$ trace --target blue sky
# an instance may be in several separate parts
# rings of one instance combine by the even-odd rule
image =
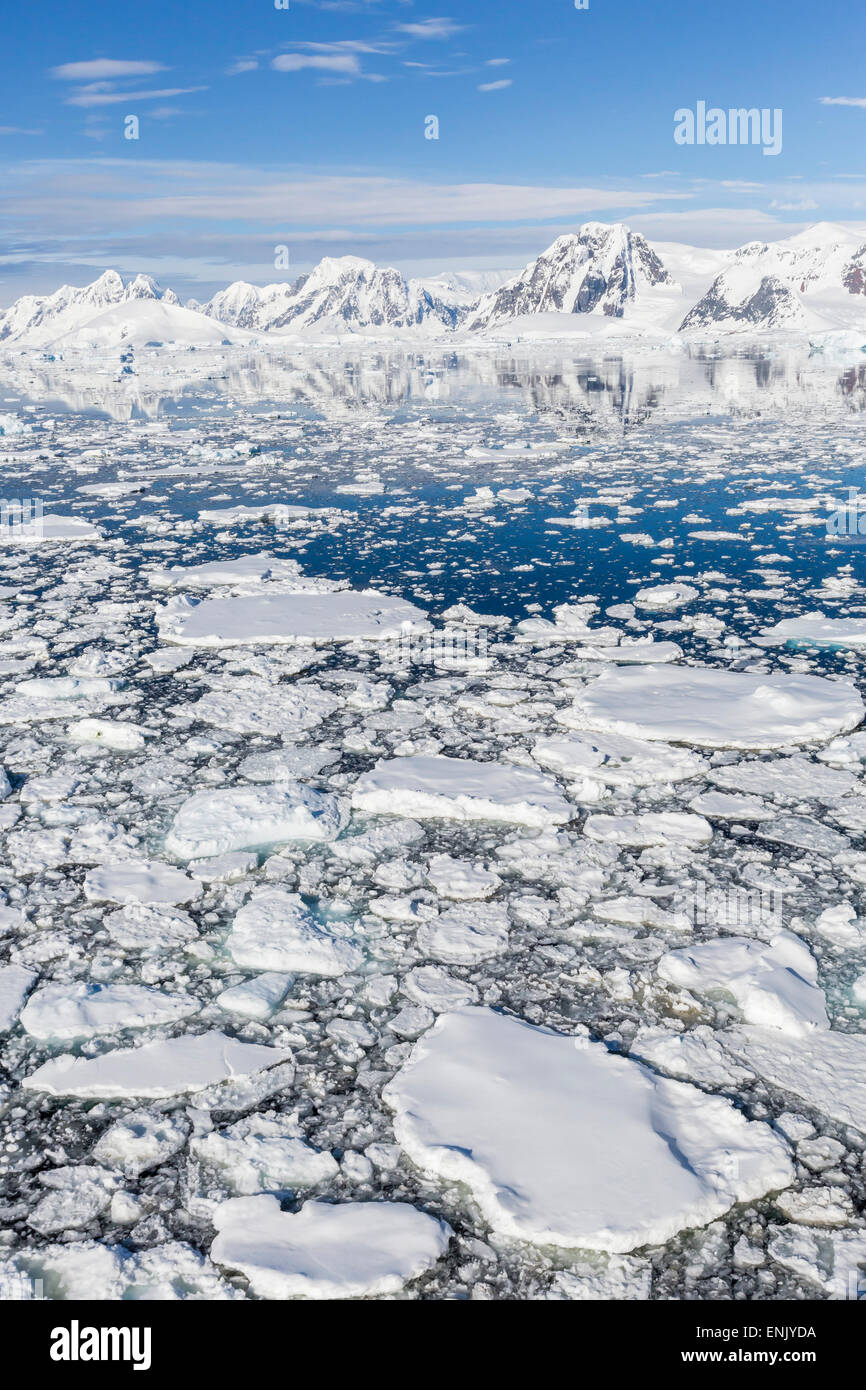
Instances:
[[[866,8],[844,0],[735,0],[711,6],[688,1],[591,0],[584,11],[568,0],[474,0],[469,4],[390,0],[295,0],[277,10],[272,0],[90,1],[82,5],[41,0],[7,10],[0,106],[0,301],[87,280],[109,265],[126,275],[142,269],[185,294],[205,295],[232,279],[291,279],[324,255],[360,254],[416,274],[451,268],[520,266],[561,233],[589,219],[625,221],[655,238],[724,247],[784,235],[820,219],[866,224]],[[673,142],[674,111],[702,102],[718,107],[782,108],[782,153],[766,157],[759,146],[683,146]],[[292,272],[274,271],[274,246],[288,245]],[[139,140],[123,138],[128,115],[139,117]],[[438,117],[439,139],[424,139],[425,117]]]

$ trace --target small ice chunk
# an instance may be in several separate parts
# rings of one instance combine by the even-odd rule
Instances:
[[[191,1125],[187,1117],[179,1112],[165,1114],[155,1110],[140,1109],[129,1112],[110,1126],[98,1140],[92,1152],[93,1160],[108,1167],[120,1169],[127,1177],[136,1178],[146,1171],[160,1166],[185,1146]]]
[[[418,950],[434,960],[459,965],[472,964],[502,953],[508,946],[509,918],[505,908],[496,904],[479,904],[453,908],[418,929],[416,940]]]
[[[736,1002],[746,1022],[762,1027],[773,1028],[795,1037],[809,1036],[814,1029],[829,1029],[823,990],[817,985],[817,964],[805,944],[791,932],[783,931],[776,934],[768,944],[744,937],[726,937],[675,950],[663,956],[657,964],[660,977],[680,987],[707,994],[718,992],[729,996]]]
[[[766,645],[786,645],[796,648],[813,648],[837,650],[858,650],[866,648],[866,618],[830,618],[819,611],[813,611],[798,617],[781,620],[774,626],[760,629]]]
[[[659,611],[669,611],[686,606],[699,597],[699,590],[685,583],[671,583],[671,584],[651,586],[639,589],[633,598],[636,607]]]
[[[190,1154],[207,1167],[215,1169],[229,1190],[239,1195],[249,1195],[269,1190],[308,1188],[329,1182],[338,1175],[339,1166],[331,1154],[316,1150],[300,1136],[294,1116],[252,1114],[223,1129],[195,1138],[190,1143]]]
[[[0,967],[0,1032],[8,1031],[13,1027],[25,998],[38,977],[36,973],[19,965],[12,964]]]
[[[502,883],[502,879],[494,872],[484,868],[482,864],[461,860],[457,860],[446,854],[439,854],[430,860],[427,870],[427,879],[440,896],[458,900],[484,899],[490,897]]]
[[[198,601],[185,597],[173,599],[156,613],[161,640],[184,645],[215,647],[254,644],[286,644],[312,646],[339,641],[368,640],[399,640],[405,633],[420,634],[432,630],[422,611],[408,602],[372,590],[329,593],[263,593]]]
[[[408,1204],[382,1201],[333,1204],[309,1200],[298,1213],[281,1212],[277,1198],[266,1196],[232,1198],[217,1208],[213,1218],[218,1234],[211,1248],[211,1260],[225,1267],[242,1271],[259,1297],[282,1300],[287,1298],[332,1299],[397,1294],[407,1282],[433,1266],[445,1250],[453,1233],[448,1225]]]
[[[813,675],[780,673],[759,675],[725,669],[653,666],[626,668],[604,673],[580,692],[568,714],[570,726],[710,748],[770,749],[796,743],[824,741],[858,726],[864,717],[864,704],[854,685]]]
[[[596,814],[587,816],[583,831],[591,840],[630,847],[673,846],[692,848],[708,844],[712,838],[712,827],[702,816],[671,812],[619,816]]]
[[[345,812],[335,796],[308,788],[299,783],[284,782],[269,786],[241,786],[193,794],[178,810],[166,839],[166,852],[178,858],[188,860],[244,849],[257,849],[293,840],[334,840],[344,825]]]
[[[101,744],[117,751],[134,751],[144,747],[146,731],[131,723],[104,719],[85,718],[68,725],[66,732],[71,742],[79,744]]]
[[[291,987],[294,977],[291,973],[264,972],[251,979],[222,991],[214,1000],[224,1011],[237,1013],[246,1017],[264,1020],[280,1005]]]
[[[21,1014],[20,1024],[32,1037],[68,1040],[91,1037],[126,1029],[171,1023],[197,1013],[201,1007],[200,1003],[189,995],[164,993],[144,986],[128,984],[98,984],[83,982],[74,984],[49,984],[35,990]]]
[[[356,968],[363,961],[363,952],[352,942],[329,931],[326,926],[317,923],[299,895],[274,888],[259,890],[236,914],[226,945],[235,962],[241,967],[271,971],[285,971],[325,976],[339,976]]]

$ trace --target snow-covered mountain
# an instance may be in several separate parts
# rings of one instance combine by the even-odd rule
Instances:
[[[682,290],[644,237],[621,224],[610,225],[594,222],[583,225],[577,233],[560,236],[545,252],[501,288],[485,296],[467,318],[467,327],[473,330],[484,329],[520,317],[541,314],[594,314],[621,319],[647,298],[660,299],[664,307]]]
[[[0,312],[0,342],[26,340],[29,345],[45,345],[65,334],[81,327],[90,320],[115,306],[142,301],[159,302],[166,306],[179,306],[178,296],[171,290],[161,291],[152,277],[140,274],[126,285],[115,270],[107,270],[89,285],[79,289],[66,284],[49,296],[23,296],[4,312]]]
[[[327,258],[293,282],[257,286],[240,280],[202,304],[191,298],[183,308],[172,290],[162,291],[150,277],[140,274],[127,284],[112,269],[84,288],[65,286],[48,296],[24,296],[0,314],[0,346],[100,348],[172,343],[179,346],[301,337],[328,338],[350,335],[447,337],[452,332],[524,338],[598,334],[700,335],[751,332],[820,333],[866,329],[866,235],[849,228],[822,223],[776,243],[752,242],[736,251],[700,249],[671,243],[651,243],[625,225],[592,222],[560,238],[518,274],[507,277],[495,271],[450,273],[408,280],[400,272],[354,256]]]
[[[352,255],[338,258],[325,258],[308,274],[302,276],[292,284],[273,284],[260,289],[241,281],[216,295],[204,309],[207,314],[228,323],[259,332],[293,332],[315,328],[322,332],[417,328],[422,326],[439,332],[456,327],[459,318],[458,307],[439,298],[419,281],[407,280],[394,268],[378,268],[373,262]]]
[[[680,329],[740,329],[814,331],[863,326],[866,321],[866,240],[848,228],[821,222],[796,235],[775,243],[752,242],[740,248],[681,322]]]

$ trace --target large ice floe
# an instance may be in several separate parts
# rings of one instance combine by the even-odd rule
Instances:
[[[380,814],[394,814],[417,818],[445,818],[459,821],[488,820],[538,827],[562,824],[573,818],[574,810],[552,779],[532,770],[441,756],[416,755],[381,762],[358,779],[352,793],[352,805],[356,810]]]
[[[214,1220],[218,1233],[210,1252],[215,1263],[245,1273],[253,1290],[263,1298],[333,1299],[397,1293],[410,1280],[432,1267],[445,1250],[452,1232],[447,1224],[408,1204],[391,1202],[354,1202],[333,1204],[309,1200],[298,1213],[281,1212],[276,1197],[266,1196],[232,1198],[216,1210]]]
[[[165,641],[181,645],[218,648],[260,643],[311,646],[333,642],[398,640],[405,634],[419,634],[432,630],[423,612],[408,602],[369,590],[360,592],[258,594],[199,600],[183,597],[171,600],[156,613],[160,636]]]
[[[141,1047],[111,1051],[92,1058],[64,1055],[45,1063],[21,1082],[24,1088],[59,1095],[109,1099],[127,1097],[166,1098],[192,1091],[199,1091],[217,1083],[249,1075],[290,1058],[289,1051],[243,1042],[215,1031],[196,1035],[186,1035],[145,1044]]]
[[[864,715],[863,701],[854,686],[806,674],[755,674],[704,668],[654,667],[605,672],[580,693],[566,716],[570,727],[694,745],[703,748],[771,749],[812,742],[825,742],[858,726]]]
[[[465,1183],[494,1230],[532,1242],[622,1252],[669,1239],[683,1229],[712,1222],[737,1202],[749,1201],[790,1184],[794,1175],[786,1144],[764,1124],[748,1122],[727,1100],[708,1096],[688,1084],[658,1077],[641,1064],[613,1054],[601,1043],[588,1043],[481,1007],[444,1015],[414,1049],[410,1059],[385,1090],[399,1141],[421,1169],[446,1181]]]

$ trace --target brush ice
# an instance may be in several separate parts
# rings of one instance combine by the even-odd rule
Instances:
[[[193,1138],[190,1144],[190,1154],[204,1165],[217,1171],[230,1190],[239,1195],[249,1195],[268,1190],[309,1188],[330,1182],[339,1174],[339,1166],[330,1153],[318,1151],[301,1137],[295,1117],[284,1115],[267,1116],[256,1114],[240,1120],[224,1129]]]
[[[323,841],[335,839],[344,825],[344,812],[337,798],[327,793],[318,792],[298,783],[284,782],[275,785],[243,786],[193,794],[177,811],[165,842],[167,854],[186,860],[215,856],[241,849],[253,849],[294,840]]]
[[[156,614],[161,640],[183,645],[213,647],[255,644],[286,644],[304,646],[359,640],[375,641],[396,640],[407,633],[418,634],[432,630],[423,612],[404,600],[369,590],[319,594],[314,593],[266,594],[197,600],[184,597],[172,600]]]
[[[438,756],[417,755],[383,761],[357,780],[352,795],[353,809],[378,814],[394,814],[421,819],[487,820],[541,827],[563,823],[573,818],[574,811],[552,779],[530,769]]]
[[[289,1059],[292,1055],[285,1049],[245,1043],[217,1031],[196,1035],[185,1035],[135,1048],[111,1051],[90,1059],[65,1054],[44,1064],[21,1082],[23,1088],[58,1095],[108,1099],[127,1096],[160,1099],[198,1090],[229,1080],[244,1078]]]
[[[272,971],[286,971],[325,976],[339,976],[355,968],[363,961],[363,952],[349,940],[335,935],[317,923],[299,895],[275,888],[260,890],[236,913],[227,946],[235,962],[245,968]]]
[[[503,952],[507,949],[509,924],[507,910],[495,904],[475,904],[470,907],[454,907],[418,929],[416,941],[418,950],[434,960],[452,964],[470,965]]]
[[[271,1195],[231,1199],[216,1209],[213,1219],[218,1232],[210,1251],[212,1261],[227,1268],[240,1270],[249,1280],[254,1292],[265,1299],[335,1299],[399,1293],[406,1282],[433,1266],[446,1249],[452,1233],[447,1224],[407,1204],[390,1202],[354,1202],[331,1204],[309,1200],[297,1213],[281,1212],[278,1200]]]
[[[132,861],[103,865],[91,870],[84,876],[83,890],[86,898],[92,902],[136,903],[172,905],[188,903],[199,898],[203,892],[201,883],[175,867],[152,861]]]
[[[816,610],[797,618],[784,619],[773,626],[760,629],[765,645],[789,645],[797,647],[807,647],[858,650],[866,647],[866,618],[831,618]]]
[[[670,952],[659,960],[658,971],[663,979],[700,994],[722,993],[735,1001],[747,1023],[779,1030],[794,1037],[806,1037],[816,1029],[829,1029],[829,1024],[823,992],[817,985],[817,964],[805,944],[793,933],[781,931],[766,944],[755,940],[735,936],[709,941]]]
[[[492,1228],[505,1235],[538,1243],[620,1252],[669,1240],[679,1231],[716,1220],[734,1204],[789,1185],[794,1176],[786,1147],[767,1125],[749,1122],[726,1100],[711,1097],[682,1082],[657,1077],[643,1065],[609,1052],[601,1043],[577,1047],[573,1038],[480,1007],[441,1016],[432,1030],[416,1044],[408,1062],[385,1088],[384,1097],[395,1113],[394,1128],[399,1143],[422,1170],[449,1183],[465,1182]]]
[[[35,990],[21,1014],[20,1024],[31,1036],[66,1040],[115,1032],[124,1029],[171,1023],[198,1012],[201,1005],[190,996],[166,993],[140,985],[114,984],[102,985],[82,982],[75,984],[49,984]]]
[[[822,742],[858,726],[864,715],[864,705],[854,686],[812,675],[775,673],[764,675],[701,667],[689,668],[655,667],[618,670],[602,674],[579,694],[567,715],[570,726],[712,748],[770,749],[795,743]]]

